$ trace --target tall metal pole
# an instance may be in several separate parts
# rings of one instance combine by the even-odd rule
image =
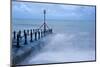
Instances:
[[[44,10],[44,33],[46,30],[46,21],[45,23],[46,20],[46,16],[45,18],[46,12],[46,10]]]

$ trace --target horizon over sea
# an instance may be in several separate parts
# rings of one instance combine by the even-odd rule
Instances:
[[[60,20],[54,19],[50,19],[46,20],[47,25],[51,28],[56,32],[72,32],[77,31],[75,32],[80,31],[84,31],[95,32],[95,20],[65,20],[61,19],[63,20],[58,19]],[[40,27],[44,22],[43,20],[39,19],[40,20],[36,19],[13,19],[12,22],[12,31],[15,30],[19,30],[23,29],[21,30],[26,29],[36,29]]]

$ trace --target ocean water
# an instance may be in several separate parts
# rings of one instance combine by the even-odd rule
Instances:
[[[90,20],[92,21],[75,20],[77,21],[73,20],[47,20],[47,22],[46,22],[50,28],[53,28],[56,33],[59,32],[68,32],[66,33],[71,32],[79,32],[77,31],[81,32],[80,31],[86,32],[90,32],[94,33],[95,31],[95,21]],[[18,30],[23,29],[21,30],[26,29],[38,28],[43,24],[43,20],[40,20],[36,19],[38,20],[26,19],[15,19],[13,20],[12,21],[12,25],[13,29],[12,27],[13,30]]]
[[[57,34],[52,36],[53,37],[48,37],[48,40],[46,40],[46,45],[34,58],[31,53],[31,56],[30,56],[20,64],[38,64],[53,63],[64,62],[68,62],[85,61],[90,61],[95,60],[95,21],[85,20],[86,21],[80,20],[47,20],[47,22],[46,22],[49,27],[53,29],[53,33]],[[22,20],[24,19],[17,19],[12,21],[12,31],[14,30],[19,31],[17,30],[31,29],[35,29],[39,28],[43,23],[43,20],[38,20],[26,19]]]

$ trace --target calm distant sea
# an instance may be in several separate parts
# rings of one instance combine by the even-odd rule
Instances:
[[[63,33],[70,32],[88,32],[95,33],[95,21],[89,21],[83,20],[85,21],[81,20],[76,20],[78,21],[72,20],[47,20],[46,22],[50,29],[51,27],[55,33],[59,33],[63,32],[61,33],[65,32]],[[43,20],[39,20],[27,19],[15,19],[13,20],[12,21],[12,32],[14,30],[19,31],[17,30],[30,29],[36,29],[40,27],[43,23]]]

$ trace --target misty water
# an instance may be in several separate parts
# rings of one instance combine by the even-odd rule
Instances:
[[[47,37],[45,41],[45,45],[41,51],[34,56],[33,56],[31,52],[31,56],[30,54],[23,62],[19,63],[24,65],[28,64],[38,64],[53,63],[64,62],[68,62],[85,61],[90,61],[95,60],[95,21],[85,20],[87,21],[79,20],[73,20],[75,21],[67,20],[48,20],[47,23],[49,27],[53,29],[53,31],[54,35],[51,35]],[[43,22],[43,20],[33,20],[29,19],[27,20],[23,19],[25,20],[19,19],[20,20],[16,19],[18,20],[13,20],[12,26],[12,30],[16,30],[19,31],[17,30],[30,29],[34,29],[39,28],[39,27]]]

